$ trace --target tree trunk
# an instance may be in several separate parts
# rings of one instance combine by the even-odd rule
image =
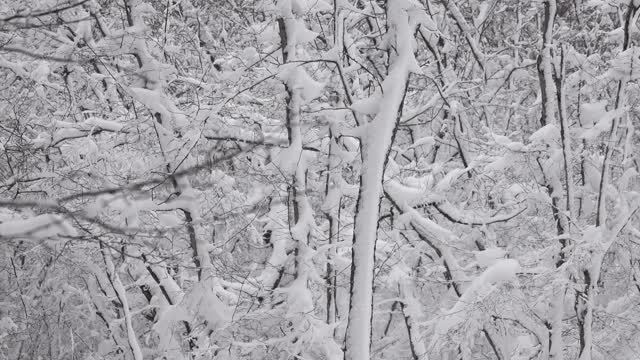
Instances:
[[[365,125],[365,132],[360,141],[362,165],[358,198],[355,217],[352,254],[349,311],[345,343],[346,347],[345,360],[370,360],[372,310],[373,304],[373,277],[379,213],[382,193],[382,183],[388,156],[396,131],[401,112],[410,71],[415,62],[412,46],[413,32],[407,21],[407,14],[400,0],[390,0],[388,4],[387,11],[388,29],[396,43],[397,55],[391,61],[390,71],[382,86],[384,95],[380,103],[380,109],[373,121]]]

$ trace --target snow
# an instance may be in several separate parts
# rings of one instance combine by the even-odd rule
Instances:
[[[603,117],[606,113],[607,101],[597,101],[599,102],[588,103],[584,103],[580,105],[581,122],[582,122],[583,126],[590,127],[597,123],[599,119]]]
[[[312,295],[307,286],[307,276],[298,276],[290,285],[285,288],[281,288],[277,290],[277,293],[285,293],[287,297],[287,316],[293,316],[313,312],[314,308],[314,303]]]
[[[611,68],[607,72],[605,76],[614,80],[623,81],[632,81],[637,79],[640,77],[640,73],[638,59],[640,52],[637,52],[635,47],[631,47],[617,55],[615,59],[614,58],[611,64]]]
[[[564,295],[563,286],[556,285],[554,288],[554,293],[552,296],[549,312],[550,310],[549,318],[551,323],[550,336],[550,343],[551,345],[549,351],[550,358],[561,360],[563,359],[563,349],[564,345],[562,333],[564,308]]]
[[[168,213],[159,213],[158,215],[158,219],[161,225],[165,227],[169,227],[169,228],[178,226],[182,224],[182,222],[176,215],[166,212]]]
[[[492,161],[486,165],[484,166],[485,170],[495,172],[499,172],[504,171],[513,166],[513,159],[512,157],[504,156],[500,156],[492,159]]]
[[[80,21],[76,29],[76,39],[83,39],[87,43],[91,43],[92,39],[91,21],[86,20],[84,21]],[[88,18],[90,14],[85,11],[80,11],[79,18]]]
[[[381,94],[377,93],[369,97],[355,101],[350,107],[355,111],[364,114],[374,116],[379,112],[381,100]]]
[[[384,188],[392,197],[394,201],[404,203],[409,205],[413,205],[418,203],[425,198],[425,196],[427,193],[427,189],[423,187],[419,187],[409,186],[403,184],[397,181],[389,181]]]
[[[192,290],[183,298],[182,306],[186,307],[192,314],[196,314],[206,320],[206,329],[211,330],[216,330],[230,321],[233,310],[231,309],[219,299],[216,290],[216,286],[212,278],[210,278],[196,284]]]
[[[287,217],[288,211],[287,207],[282,204],[272,204],[270,211],[266,218],[268,222],[264,227],[264,231],[271,230],[271,243],[273,247],[271,254],[268,260],[266,269],[260,275],[257,281],[268,288],[272,287],[278,276],[278,272],[280,268],[288,260],[287,250],[289,243],[289,237],[287,223]]]
[[[131,87],[127,89],[128,93],[136,100],[151,110],[154,114],[159,112],[162,122],[162,126],[156,125],[158,129],[165,127],[171,130],[180,128],[188,124],[185,117],[165,95],[156,90]]]
[[[321,210],[326,213],[332,212],[338,209],[340,201],[343,194],[341,187],[341,183],[332,182],[329,186],[328,191],[321,206]]]
[[[530,142],[547,144],[549,145],[556,144],[560,141],[560,131],[558,127],[554,124],[547,124],[539,129],[530,136],[529,138]]]
[[[592,105],[590,104],[583,104],[582,107],[583,117],[585,122],[584,129],[581,133],[580,137],[587,140],[594,140],[603,133],[610,131],[614,119],[623,115],[627,110],[624,108],[617,109],[612,111],[605,111],[605,103],[597,103]]]
[[[473,311],[474,304],[481,301],[488,296],[495,288],[493,285],[504,282],[516,280],[516,275],[520,268],[518,261],[511,259],[502,259],[495,262],[486,269],[481,275],[474,279],[469,287],[464,292],[460,298],[453,307],[445,312],[443,319],[438,322],[436,326],[434,337],[430,345],[433,346],[451,330],[459,326],[473,317],[470,313]]]
[[[451,13],[457,24],[460,29],[465,37],[473,53],[477,57],[477,61],[481,64],[479,65],[484,69],[485,56],[480,50],[476,41],[473,36],[473,31],[465,19],[460,10],[454,1],[451,0],[446,3],[447,8]]]
[[[28,78],[31,76],[30,75],[26,70],[23,65],[16,63],[10,62],[3,58],[0,58],[0,67],[6,68],[9,69],[14,72],[16,76],[19,76],[24,78]]]
[[[291,0],[293,8],[293,13],[299,16],[303,16],[307,14],[315,14],[321,12],[331,11],[333,8],[330,3],[324,0]]]
[[[398,203],[399,207],[403,214],[398,217],[398,223],[410,225],[427,240],[433,245],[437,247],[442,254],[442,261],[447,264],[453,278],[457,283],[466,279],[459,264],[451,252],[449,247],[451,243],[456,243],[457,238],[452,232],[429,219],[423,216],[405,203]]]
[[[77,236],[78,234],[74,227],[61,216],[52,214],[42,214],[27,219],[11,220],[0,223],[0,237],[9,237],[42,239],[51,237],[64,236]]]
[[[404,98],[405,87],[410,71],[417,67],[413,51],[413,32],[408,23],[406,8],[411,8],[410,3],[400,0],[390,0],[387,10],[389,26],[396,31],[391,38],[396,40],[397,57],[392,60],[389,74],[383,83],[383,96],[380,102],[380,109],[362,137],[362,164],[359,200],[354,227],[354,240],[352,258],[352,282],[350,304],[346,334],[347,351],[346,358],[353,360],[369,360],[370,356],[373,285],[373,273],[379,213],[379,206],[385,162],[397,120],[399,108]]]
[[[0,320],[0,339],[9,332],[17,331],[18,329],[17,325],[15,324],[11,318],[7,316],[3,316]]]
[[[295,44],[304,44],[313,41],[319,34],[308,29],[305,24],[303,20],[297,20],[294,27],[287,33],[289,40],[293,39]]]
[[[124,124],[114,121],[102,119],[94,117],[90,117],[84,121],[85,124],[107,130],[116,132],[120,131],[124,128]]]
[[[246,47],[243,52],[242,55],[244,61],[248,64],[250,64],[258,60],[259,56],[259,54],[255,48],[253,47]]]
[[[637,302],[636,295],[628,296],[630,295],[626,294],[615,299],[609,301],[606,307],[606,313],[613,314],[617,315],[622,313],[627,310],[629,310],[633,303]]]
[[[502,135],[492,133],[491,135],[493,138],[496,144],[500,145],[514,152],[525,151],[527,150],[527,148],[524,144],[520,142],[512,141],[509,137]]]
[[[451,188],[460,176],[470,171],[472,168],[471,166],[467,168],[460,168],[454,169],[450,171],[438,182],[434,188],[435,191],[440,194],[445,193],[451,189]]]
[[[477,29],[481,24],[483,24],[487,18],[490,9],[492,4],[488,1],[486,2],[482,2],[480,5],[479,14],[474,19],[474,25]]]
[[[422,146],[424,146],[428,149],[430,149],[435,145],[436,141],[434,137],[432,136],[425,136],[413,142],[413,144],[408,148],[414,148]]]
[[[307,103],[321,96],[324,86],[325,85],[314,80],[304,69],[300,68],[298,73],[296,77],[296,84],[295,86],[301,90],[301,95],[303,100],[303,104]]]
[[[174,278],[168,273],[166,268],[162,266],[155,264],[159,263],[159,259],[151,257],[149,260],[151,264],[148,264],[152,270],[159,280],[159,285],[165,289],[171,303],[174,304],[180,304],[184,297],[184,292]]]
[[[472,359],[482,355],[503,359],[549,358],[549,338],[553,336],[553,354],[576,358],[578,328],[573,308],[577,290],[584,289],[582,270],[602,271],[605,286],[589,295],[593,314],[606,315],[607,326],[593,322],[594,350],[621,358],[615,348],[633,325],[638,296],[631,278],[627,236],[639,237],[636,213],[599,269],[612,232],[633,208],[639,179],[634,159],[637,136],[633,105],[637,103],[637,49],[622,54],[606,37],[621,43],[628,0],[589,1],[587,14],[603,12],[577,36],[585,42],[561,44],[571,18],[586,7],[558,12],[555,29],[530,30],[526,23],[554,0],[514,8],[491,0],[431,2],[395,0],[357,3],[344,0],[285,0],[257,3],[256,16],[243,16],[236,0],[213,5],[191,0],[152,3],[147,0],[127,0],[134,10],[132,27],[107,5],[90,2],[60,14],[72,23],[29,29],[20,40],[41,55],[93,57],[101,62],[59,63],[6,50],[0,62],[10,94],[37,101],[0,129],[0,150],[7,150],[11,167],[0,181],[6,207],[0,211],[0,239],[47,239],[79,233],[75,220],[65,214],[37,215],[28,209],[57,209],[53,201],[41,206],[44,196],[62,197],[101,189],[117,195],[75,197],[62,205],[113,247],[117,268],[107,266],[117,292],[129,300],[127,316],[108,279],[88,289],[107,319],[89,325],[86,341],[108,357],[115,353],[133,358],[127,343],[139,340],[144,358],[184,359],[212,355],[224,359],[290,356],[355,360],[400,357],[424,359],[432,337],[447,343],[430,349],[429,357]],[[615,144],[603,183],[608,213],[597,230],[592,227],[601,179],[605,145]],[[481,23],[492,23],[506,18],[510,51],[502,51],[499,43],[483,40]],[[16,241],[16,256],[44,258],[54,241]],[[73,240],[65,249],[85,263],[97,243]],[[54,285],[69,264],[58,261],[45,271],[44,289]],[[572,229],[558,236],[548,186],[564,221],[572,216]],[[8,277],[27,281],[43,269],[28,262]],[[568,104],[559,110],[554,89],[553,73],[563,79]],[[556,270],[559,239],[571,239],[565,265]],[[286,25],[288,62],[283,64],[277,18]],[[125,231],[125,236],[107,234],[89,216]],[[541,101],[538,74],[543,69],[550,96]],[[193,169],[174,183],[162,180],[169,172]],[[82,307],[63,309],[82,327]],[[236,149],[244,153],[222,162],[209,160]],[[18,325],[22,310],[19,302],[7,309]],[[473,52],[485,63],[487,79],[482,79]],[[605,138],[615,121],[621,121],[617,137]],[[26,311],[30,313],[37,298],[25,293]],[[496,357],[484,334],[496,334]],[[337,308],[327,309],[327,295],[336,295]],[[23,141],[32,145],[31,152],[14,152]],[[78,291],[63,286],[62,302]],[[413,56],[419,56],[424,76],[408,75],[419,71]],[[12,113],[11,101],[0,105],[0,113]],[[212,9],[235,15],[224,22]],[[203,273],[194,268],[192,249],[197,254]],[[540,129],[540,107],[550,110]],[[349,292],[351,260],[354,264],[353,291]],[[200,35],[187,50],[186,35]],[[150,183],[131,192],[125,184]],[[638,42],[638,31],[632,26],[631,45]],[[148,301],[139,286],[147,286],[153,300]],[[515,256],[528,269],[518,274]],[[336,289],[323,278],[336,274]],[[604,309],[627,312],[610,316],[600,312]],[[516,274],[527,282],[510,286]],[[390,333],[382,335],[385,321],[391,324]],[[190,335],[198,349],[187,350]],[[55,352],[73,354],[64,344]],[[576,201],[571,201],[572,185],[577,186]],[[186,220],[183,209],[192,212],[193,221]],[[559,68],[562,53],[567,69]],[[160,114],[160,125],[149,114]],[[53,174],[38,180],[44,170]],[[154,198],[138,201],[143,193]],[[94,266],[105,277],[104,266]]]
[[[106,247],[103,251],[103,258],[105,262],[108,277],[114,291],[122,306],[122,308],[128,342],[133,356],[134,360],[143,360],[143,354],[133,326],[133,316],[129,305],[125,287],[122,283],[111,257],[111,251]]]
[[[261,43],[266,45],[271,44],[279,44],[279,40],[280,40],[278,35],[277,30],[275,23],[268,23],[264,24],[257,24],[253,26],[255,30],[254,30],[257,34],[257,40]]]
[[[278,72],[277,77],[288,85],[292,89],[296,89],[299,93],[304,104],[305,104],[321,96],[324,84],[316,81],[311,77],[308,74],[305,70],[299,63],[291,62],[286,64],[281,65]]]
[[[159,90],[163,88],[167,82],[175,78],[176,78],[176,69],[172,66],[167,64],[161,63],[154,59],[149,59],[148,61],[144,62],[142,67],[138,71],[145,80],[147,88],[153,90]]]
[[[477,262],[479,266],[484,267],[489,267],[491,266],[501,259],[503,259],[506,254],[505,250],[501,248],[489,248],[482,251],[476,252],[475,257]]]
[[[298,19],[293,16],[293,4],[297,2],[290,0],[277,0],[277,6],[279,15],[283,20],[284,18],[287,43],[285,51],[292,56],[295,57],[297,45],[298,46],[314,40],[318,35],[317,33],[310,30],[306,27],[302,19]]]
[[[40,64],[32,71],[30,75],[33,80],[39,83],[49,83],[48,79],[51,72],[48,62],[43,61],[38,63]]]
[[[171,351],[172,348],[179,348],[180,344],[172,343],[173,339],[173,333],[179,322],[192,320],[190,314],[180,305],[169,305],[161,308],[158,312],[158,317],[156,322],[153,326],[153,330],[159,335],[159,343],[160,351]],[[173,354],[171,355],[175,356],[178,354]]]
[[[618,180],[618,188],[624,190],[630,189],[631,185],[635,183],[634,178],[636,182],[639,175],[640,175],[636,169],[632,167],[631,167],[627,169],[623,173]]]
[[[516,277],[516,273],[520,270],[520,266],[517,260],[513,259],[505,259],[503,260],[499,260],[495,262],[482,274],[481,279],[486,283],[494,284],[500,282],[514,280]]]
[[[515,344],[513,352],[514,354],[511,360],[528,360],[534,358],[540,349],[538,344],[533,335],[521,335],[516,337]]]

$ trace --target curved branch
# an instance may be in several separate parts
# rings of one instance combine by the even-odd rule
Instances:
[[[482,219],[474,216],[470,217],[460,214],[458,210],[453,208],[449,203],[432,203],[428,205],[432,205],[437,211],[450,221],[455,223],[469,225],[485,225],[508,221],[523,213],[527,208],[526,206],[512,213],[500,216],[493,216],[486,219]]]

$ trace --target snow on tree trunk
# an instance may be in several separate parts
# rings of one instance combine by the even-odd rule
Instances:
[[[373,289],[373,277],[379,213],[382,191],[382,182],[388,155],[395,133],[410,72],[415,71],[416,67],[412,44],[413,40],[413,32],[409,24],[408,11],[412,5],[406,0],[390,0],[387,4],[388,35],[395,43],[391,62],[390,71],[382,85],[383,93],[379,110],[374,119],[365,125],[365,132],[361,138],[361,150],[362,168],[360,176],[360,184],[355,216],[352,255],[349,311],[345,343],[346,351],[345,360],[370,360]]]
[[[541,124],[545,126],[556,126],[556,110],[559,109],[562,134],[568,137],[568,126],[563,119],[564,104],[560,103],[563,98],[562,89],[558,89],[554,80],[554,74],[552,53],[553,43],[553,32],[557,10],[556,0],[545,0],[544,5],[544,10],[542,28],[542,47],[537,61],[538,73],[542,99]],[[555,360],[563,360],[564,345],[562,335],[566,279],[565,270],[561,269],[552,284],[551,296],[547,324],[549,332],[549,358]],[[563,186],[556,166],[549,165],[543,171],[547,187],[550,191],[553,213],[556,223],[561,246],[556,263],[557,268],[566,262],[566,241],[564,237],[568,234],[570,221],[567,207],[571,205],[571,198],[567,196],[563,202],[560,196]],[[571,176],[571,170],[566,168],[570,159],[570,153],[567,148],[569,146],[568,139],[564,138],[562,142],[563,153],[565,176]],[[567,184],[571,182],[572,178],[565,178]],[[552,164],[553,160],[549,158],[546,163]],[[569,186],[567,195],[571,192],[571,186]]]
[[[596,251],[591,261],[583,270],[586,288],[582,295],[587,299],[577,299],[577,306],[581,307],[582,313],[578,314],[580,339],[579,343],[580,347],[579,360],[591,360],[593,343],[593,315],[602,263],[602,259],[606,252]],[[595,228],[595,235],[584,232],[586,238],[591,235],[589,240],[599,246],[613,242],[617,235],[610,236],[607,227],[607,195],[611,174],[610,163],[614,154],[614,149],[618,142],[618,130],[621,116],[617,115],[613,118],[605,147],[605,152],[601,170],[600,183],[598,189]],[[633,24],[638,7],[637,1],[630,0],[627,5],[623,26],[623,34],[624,38],[621,51],[622,54],[631,46],[630,42]],[[618,82],[615,104],[615,110],[619,110],[624,104],[627,81],[633,76],[633,59],[628,76],[623,76]]]
[[[336,147],[340,145],[340,140],[333,135],[334,133],[331,129],[329,132],[329,148],[325,197],[322,207],[329,224],[328,234],[329,238],[328,244],[331,246],[340,241],[340,208],[342,200],[342,162],[337,153]],[[327,262],[325,275],[327,288],[326,295],[326,320],[327,324],[333,324],[337,319],[338,314],[337,301],[337,292],[338,288],[336,278],[338,273],[334,267],[334,263],[337,257],[335,247],[331,247],[327,252]]]
[[[211,246],[206,238],[197,234],[196,224],[199,220],[199,207],[197,195],[186,176],[180,177],[173,175],[181,167],[189,166],[192,161],[188,153],[184,153],[184,149],[192,149],[197,141],[198,131],[189,129],[186,117],[164,93],[168,77],[161,63],[152,57],[151,52],[143,38],[139,38],[132,43],[130,51],[136,57],[140,70],[149,75],[145,77],[144,87],[138,88],[129,88],[130,95],[149,109],[153,117],[155,131],[167,174],[177,197],[164,206],[163,210],[178,211],[184,215],[186,229],[192,253],[192,259],[196,269],[198,284],[185,296],[183,292],[164,270],[149,268],[151,276],[160,280],[158,284],[161,288],[170,291],[163,291],[167,301],[173,307],[161,309],[161,316],[155,328],[158,333],[162,335],[166,333],[172,322],[182,322],[187,330],[193,329],[183,316],[177,316],[172,313],[180,313],[187,309],[200,316],[206,323],[207,329],[212,330],[226,322],[230,313],[229,308],[217,297],[222,290],[218,280],[214,273],[209,253]],[[142,16],[146,4],[136,0],[129,0],[126,7],[130,27],[146,28]],[[196,339],[189,339],[189,345],[192,351],[196,348]],[[190,337],[194,335],[186,333]]]
[[[111,258],[111,253],[110,248],[104,247],[101,241],[102,254],[107,270],[107,274],[110,282],[122,307],[128,341],[134,360],[143,360],[142,352],[133,326],[133,322],[131,310],[129,306],[127,297],[126,290],[121,281],[116,268]]]
[[[542,47],[537,62],[541,93],[542,95],[542,111],[541,122],[543,126],[554,122],[555,116],[555,90],[553,78],[552,56],[551,52],[553,39],[553,30],[556,14],[556,0],[546,0],[544,3],[544,10],[542,32]]]

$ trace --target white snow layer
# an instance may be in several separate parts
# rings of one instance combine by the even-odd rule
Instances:
[[[473,281],[469,287],[462,295],[454,306],[450,310],[446,311],[442,320],[438,322],[434,336],[431,345],[435,344],[451,330],[468,320],[475,304],[491,293],[494,284],[507,281],[514,280],[520,268],[518,261],[513,259],[503,259],[495,262]]]
[[[7,221],[0,223],[0,237],[28,237],[37,239],[41,239],[49,237],[64,236],[78,236],[76,231],[61,215],[47,214],[43,214],[31,218],[25,219]]]
[[[484,267],[489,267],[494,264],[501,259],[503,259],[506,253],[504,249],[498,248],[489,248],[482,251],[480,251],[475,254],[476,260],[479,266]]]

